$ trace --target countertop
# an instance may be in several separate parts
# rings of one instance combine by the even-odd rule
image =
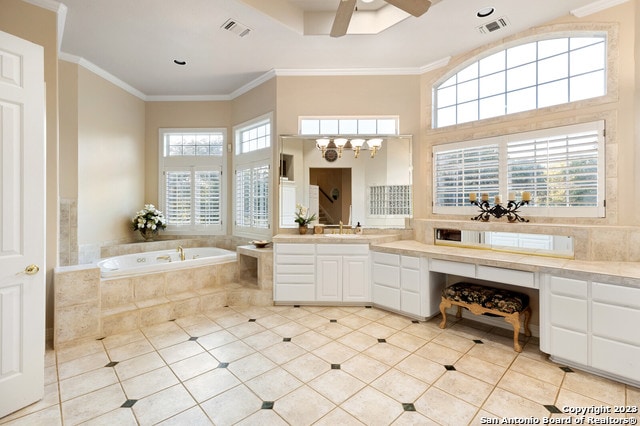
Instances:
[[[275,243],[298,243],[321,244],[377,244],[386,243],[399,240],[400,234],[362,234],[358,235],[352,234],[309,234],[304,235],[288,234],[279,234],[273,237],[272,241]]]

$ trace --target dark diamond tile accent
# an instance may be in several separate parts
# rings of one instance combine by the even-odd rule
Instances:
[[[378,341],[378,343],[386,343],[386,339],[377,339]]]
[[[485,343],[483,341],[478,339],[474,339],[473,342],[477,344],[481,344]]]
[[[174,319],[171,319],[168,321],[172,322],[176,321],[175,317]]]
[[[139,400],[133,399],[127,399],[121,406],[121,408],[130,408]]]
[[[402,408],[403,406],[404,411],[416,411],[415,407],[413,403],[402,403]]]
[[[365,306],[366,309],[370,309],[373,307],[371,306]]]
[[[563,412],[554,405],[544,405],[545,408],[551,413],[561,413]]]
[[[456,371],[456,368],[452,365],[446,365],[444,366],[447,371]]]
[[[219,362],[218,368],[227,368],[229,364],[230,363],[222,362],[220,364]]]
[[[273,409],[274,405],[274,401],[263,401],[261,408],[262,409]]]
[[[193,336],[188,339],[190,341],[197,341],[198,339],[198,337]]]
[[[564,366],[559,368],[565,372],[570,373],[574,372],[574,370],[573,370],[569,367]]]
[[[229,305],[225,305],[224,308],[229,308]]]
[[[331,364],[331,369],[341,369],[341,365],[339,364]]]
[[[285,337],[284,339],[283,337],[283,342],[291,342],[291,338]]]
[[[249,319],[248,322],[256,322],[256,319]]]
[[[119,362],[112,361],[105,365],[105,367],[113,367],[117,365],[118,363]]]
[[[416,320],[412,320],[412,323],[417,324],[421,321]]]
[[[337,319],[330,319],[330,323],[337,323]]]
[[[292,307],[296,308],[300,308],[301,305],[295,305]]]
[[[105,339],[107,337],[105,336],[103,337],[101,337],[96,339],[97,341],[101,341]]]

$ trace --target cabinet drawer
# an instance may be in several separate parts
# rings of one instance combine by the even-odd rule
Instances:
[[[393,266],[400,266],[400,256],[396,254],[385,253],[377,252],[372,252],[372,258],[374,263],[383,264]]]
[[[281,274],[299,274],[312,275],[315,273],[315,269],[314,265],[300,264],[279,264],[275,267],[277,268],[276,273]]]
[[[313,244],[296,244],[280,243],[276,243],[275,246],[275,252],[278,254],[311,254],[311,255],[315,254],[315,248]]]
[[[309,275],[297,274],[275,274],[275,284],[281,284],[283,283],[288,284],[315,284],[315,277],[313,274]]]
[[[375,284],[373,286],[373,302],[380,305],[396,310],[400,310],[400,290],[383,286],[379,286]]]
[[[278,254],[276,257],[276,265],[280,266],[281,265],[314,265],[315,263],[315,256],[311,255],[286,255]]]
[[[586,299],[587,295],[587,285],[586,281],[554,276],[549,277],[550,290],[553,294],[564,295],[572,297],[576,297]]]
[[[535,277],[533,272],[522,271],[502,268],[485,266],[479,265],[477,268],[477,278],[487,280],[503,283],[512,284],[518,286],[533,288],[537,287],[535,283]]]
[[[366,244],[316,244],[316,250],[317,254],[336,255],[367,255],[370,247]]]
[[[592,337],[592,367],[636,381],[640,381],[640,347],[596,337]]]
[[[404,268],[419,269],[420,267],[420,259],[419,257],[407,256],[401,256],[401,266]]]
[[[587,354],[588,342],[587,335],[583,333],[579,333],[561,328],[552,327],[551,332],[551,351],[553,355],[569,361],[573,361],[587,366],[588,361]]]
[[[475,270],[476,268],[475,264],[466,263],[451,261],[435,259],[430,259],[430,271],[450,274],[468,277],[475,277]]]
[[[640,334],[637,328],[640,323],[640,310],[636,309],[594,302],[592,304],[592,334],[610,339],[628,343],[633,345],[640,346]]]
[[[592,296],[593,300],[617,305],[627,307],[636,308],[636,309],[640,308],[640,289],[608,284],[593,282],[592,285]]]
[[[286,284],[281,284],[276,287],[274,297],[275,301],[286,301],[295,302],[314,301],[315,299],[315,285]]]
[[[587,301],[556,295],[551,295],[549,312],[551,313],[549,320],[551,325],[586,333],[588,324],[587,315]]]
[[[420,270],[401,268],[401,277],[402,289],[408,291],[419,294],[420,290]]]
[[[400,272],[399,267],[380,264],[374,264],[372,270],[372,280],[375,285],[382,285],[394,288],[399,289],[400,285]]]

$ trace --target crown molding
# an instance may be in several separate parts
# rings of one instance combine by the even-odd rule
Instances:
[[[451,56],[449,56],[430,63],[421,67],[420,68],[420,74],[424,74],[426,73],[445,66],[448,65],[449,61],[451,60]]]
[[[165,95],[153,95],[149,96],[146,96],[146,101],[153,102],[161,102],[166,101],[183,102],[194,101],[192,102],[205,101],[228,101],[234,99],[229,95]]]
[[[277,75],[274,70],[270,70],[262,75],[243,86],[239,88],[232,92],[229,96],[230,100],[232,100],[246,93],[255,88],[268,81]]]
[[[59,59],[68,62],[75,63],[110,82],[120,88],[144,101],[148,100],[146,95],[137,89],[133,87],[84,58],[62,52],[60,52]]]
[[[579,18],[581,18],[592,14],[618,5],[626,2],[629,0],[599,0],[587,5],[570,11],[571,14]]]
[[[280,76],[370,76],[393,75],[417,75],[421,73],[420,68],[348,68],[344,69],[275,69],[275,75]]]

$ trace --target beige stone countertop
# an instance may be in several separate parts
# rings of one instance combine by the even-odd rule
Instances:
[[[309,234],[304,235],[286,234],[278,234],[271,239],[275,243],[298,243],[321,244],[377,244],[386,243],[398,240],[401,237],[397,234],[362,234],[358,235],[352,234]]]
[[[539,256],[480,249],[425,244],[414,240],[401,240],[392,242],[375,244],[370,247],[372,251],[419,256],[426,256],[437,259],[454,261],[526,271],[559,273],[570,272],[573,277],[581,277],[585,279],[604,279],[608,282],[640,287],[640,262],[583,261],[545,256]]]

